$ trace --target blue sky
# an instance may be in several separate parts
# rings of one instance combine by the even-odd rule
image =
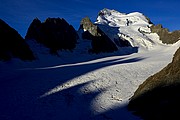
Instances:
[[[152,22],[156,24],[160,23],[164,25],[163,26],[168,28],[172,31],[173,30],[179,30],[180,28],[180,7],[179,9],[180,1],[178,0],[153,0],[149,1],[141,0],[109,0],[111,1],[106,0],[102,1],[98,0],[88,0],[90,1],[84,0],[0,0],[0,18],[2,19],[12,27],[14,28],[24,37],[30,24],[35,17],[37,17],[42,21],[43,21],[48,17],[58,17],[66,19],[68,23],[69,23],[75,27],[75,29],[78,29],[81,19],[86,16],[89,16],[93,22],[95,21],[98,13],[101,9],[105,8],[114,9],[120,12],[126,13],[135,12],[140,12],[144,14],[150,18]]]

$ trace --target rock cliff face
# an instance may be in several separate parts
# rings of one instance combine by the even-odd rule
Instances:
[[[142,84],[139,87],[134,94],[130,101],[128,106],[129,110],[133,111],[134,113],[135,114],[141,116],[143,119],[148,120],[160,120],[175,119],[179,119],[180,97],[180,51],[180,47],[176,52],[174,56],[173,61],[169,64],[166,67],[156,74],[150,77]]]
[[[168,44],[172,44],[178,41],[179,39],[180,41],[180,31],[175,31],[171,32],[170,33],[168,29],[162,27],[162,25],[158,24],[160,25],[153,25],[151,26],[151,30],[153,33],[157,33],[159,36],[161,41],[162,39],[162,42]]]
[[[29,28],[26,35],[25,39],[34,39],[39,43],[40,43],[49,48],[50,48],[50,53],[54,54],[54,53],[56,54],[58,50],[73,50],[76,46],[77,41],[78,37],[76,30],[70,25],[62,18],[63,19],[57,18],[50,18],[46,19],[46,21],[42,23],[41,22],[38,18],[34,19]]]
[[[16,30],[12,28],[2,20],[0,18],[0,60],[10,60],[12,58],[20,58],[22,60],[31,60],[35,59],[34,55],[33,54],[29,47],[25,41]]]
[[[81,28],[85,30],[85,31],[89,31],[89,33],[93,36],[100,36],[100,33],[98,33],[98,27],[92,23],[90,19],[88,18],[90,17],[86,17],[82,19],[80,24]]]
[[[92,49],[89,51],[93,53],[108,52],[112,52],[118,50],[117,46],[116,46],[108,36],[97,26],[92,23],[88,17],[86,17],[81,21],[80,30],[81,28],[84,32],[82,33],[82,37],[83,39],[87,39],[92,40],[91,45],[92,45]]]

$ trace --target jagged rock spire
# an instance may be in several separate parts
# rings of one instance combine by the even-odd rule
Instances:
[[[31,50],[28,45],[25,41],[17,31],[11,27],[6,23],[2,20],[0,18],[0,60],[10,60],[12,58],[18,58],[22,60],[31,60],[35,59],[35,58]]]
[[[67,23],[65,19],[57,18],[47,18],[42,24],[40,20],[36,18],[37,19],[34,19],[30,26],[26,35],[26,39],[34,39],[39,43],[40,43],[49,48],[50,48],[50,53],[56,54],[58,50],[66,49],[69,50],[73,50],[76,46],[77,41],[78,37],[76,30],[72,26]]]
[[[92,49],[90,51],[94,53],[108,52],[112,52],[118,50],[118,48],[116,46],[111,40],[98,26],[94,25],[88,17],[86,17],[81,20],[80,30],[81,29],[85,30],[84,31],[84,33],[82,33],[82,35],[83,39],[87,39],[92,40],[91,45],[92,45]]]

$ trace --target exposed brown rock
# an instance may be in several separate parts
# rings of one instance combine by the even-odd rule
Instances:
[[[148,120],[160,120],[175,119],[179,119],[180,117],[179,118],[180,110],[179,112],[180,104],[180,77],[180,47],[176,52],[174,56],[173,61],[169,64],[163,69],[161,71],[150,77],[142,84],[139,87],[134,94],[130,101],[128,106],[129,110],[134,111],[134,114],[136,114],[142,117],[143,119]]]
[[[90,31],[88,32],[94,36],[100,36],[100,34],[98,32],[98,27],[92,23],[90,19],[88,18],[90,17],[86,17],[82,19],[80,24],[84,30]]]
[[[169,32],[169,30],[165,28],[161,27],[163,26],[159,24],[160,25],[153,25],[150,27],[152,32],[155,33],[156,33],[160,36],[160,40],[162,40],[162,42],[168,44],[172,44],[178,41],[179,39],[180,41],[180,31],[176,30],[178,31]]]

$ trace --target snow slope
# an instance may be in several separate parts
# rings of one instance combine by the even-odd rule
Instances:
[[[89,55],[77,52],[72,53],[67,51],[61,52],[60,57],[50,56],[43,53],[40,59],[33,62],[23,62],[15,59],[6,63],[0,62],[0,119],[5,120],[18,120],[22,119],[31,120],[73,120],[103,120],[110,119],[117,120],[121,119],[126,120],[141,120],[127,111],[126,106],[129,99],[137,88],[146,78],[160,70],[170,62],[176,49],[180,46],[180,42],[173,45],[156,46],[153,50],[147,51],[142,51],[129,55],[120,55],[120,51],[110,54]]]
[[[113,28],[118,25],[117,29],[112,29],[112,33],[116,32],[123,35],[124,34],[127,40],[132,37],[134,41],[132,45],[140,47],[138,53],[136,53],[125,55],[127,49],[125,48],[114,53],[92,54],[87,54],[87,50],[90,46],[90,41],[86,41],[80,40],[74,52],[64,51],[60,51],[60,57],[47,55],[47,49],[34,43],[28,43],[33,47],[33,51],[40,51],[36,54],[39,59],[31,62],[23,62],[17,59],[13,59],[12,61],[4,62],[0,62],[0,120],[77,120],[139,120],[141,119],[131,114],[131,112],[127,111],[126,105],[128,104],[129,99],[140,84],[150,76],[159,71],[171,61],[174,53],[180,46],[180,41],[172,45],[167,45],[161,44],[157,35],[150,33],[144,33],[145,35],[137,31],[138,27],[141,26],[140,30],[149,31],[147,20],[139,13],[123,14],[113,11],[109,17],[104,16],[109,20],[98,17],[99,25],[106,24]],[[125,21],[115,22],[116,25],[113,24],[113,19],[118,21],[117,17],[122,17],[126,21],[126,17],[134,22],[130,25],[125,27]],[[136,22],[135,23],[136,19],[141,20]]]

